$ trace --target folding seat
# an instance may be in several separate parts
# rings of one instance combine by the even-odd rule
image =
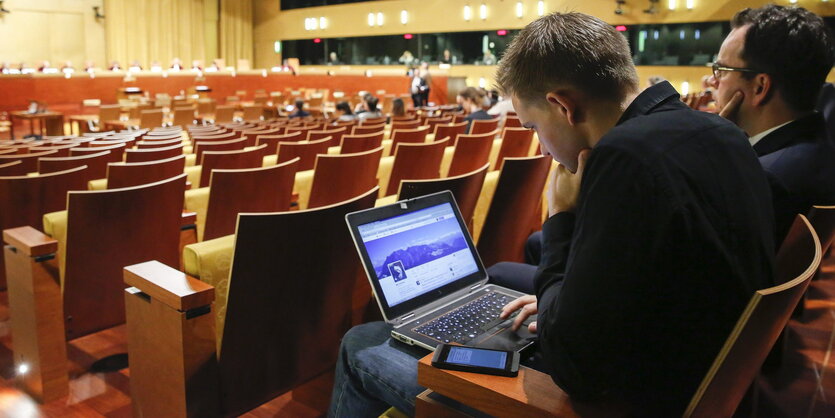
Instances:
[[[434,132],[434,139],[450,138],[450,146],[455,146],[458,136],[466,134],[467,126],[467,122],[462,122],[457,124],[439,124],[435,125]]]
[[[90,181],[106,177],[107,165],[111,158],[110,151],[102,151],[95,153],[70,157],[44,157],[39,160],[38,172],[43,174],[63,171],[86,165],[87,169],[83,177],[85,184]]]
[[[172,146],[155,148],[129,149],[125,151],[125,162],[139,162],[160,160],[183,154],[183,144],[170,145]]]
[[[275,155],[277,152],[279,142],[297,142],[305,140],[303,132],[298,131],[286,134],[268,135],[258,135],[256,138],[256,145],[267,144],[267,153]]]
[[[459,135],[458,139],[451,156],[449,165],[445,167],[442,162],[442,173],[446,176],[455,176],[472,171],[489,162],[489,156],[494,144],[494,139],[497,131],[493,131],[481,134]]]
[[[382,146],[384,132],[379,132],[375,133],[362,135],[343,135],[339,153],[348,154],[366,151]]]
[[[377,173],[382,155],[382,146],[371,150],[356,153],[332,155],[321,154],[316,157],[316,163],[311,175],[309,194],[309,199],[303,199],[302,186],[297,186],[299,196],[299,205],[300,209],[321,207],[343,201],[361,194],[378,185]],[[297,184],[302,181],[299,177],[305,173],[301,172],[296,180]]]
[[[534,131],[530,129],[524,128],[505,127],[502,133],[501,146],[495,159],[491,157],[491,170],[500,169],[505,158],[512,157],[525,157],[529,156],[529,152],[531,147]]]
[[[448,138],[430,143],[407,143],[399,144],[394,151],[394,156],[381,158],[379,176],[382,193],[380,197],[391,195],[397,192],[401,180],[431,179],[440,177],[440,167],[445,148],[448,143]]]
[[[317,155],[322,154],[328,154],[328,149],[335,144],[331,137],[326,137],[316,141],[288,142],[279,142],[277,153],[277,163],[281,163],[300,156],[299,170],[310,170],[314,167]]]
[[[472,120],[469,134],[479,134],[494,131],[498,129],[498,125],[500,120],[497,118],[492,119],[484,120]]]
[[[365,124],[361,124],[353,127],[352,134],[354,135],[358,135],[374,133],[383,132],[385,129],[385,122],[380,124],[372,125]]]
[[[396,130],[391,133],[391,145],[387,148],[390,153],[389,156],[395,150],[400,143],[424,143],[429,132],[429,126],[423,126],[413,129],[402,129]]]
[[[95,185],[96,181],[91,182],[90,186],[90,190],[114,189],[130,187],[152,183],[173,177],[183,173],[185,165],[185,155],[180,155],[166,159],[143,162],[128,163],[124,162],[110,163],[106,165],[106,178],[98,181],[100,183]]]
[[[189,179],[195,187],[208,187],[212,170],[217,169],[234,169],[255,168],[263,166],[263,161],[266,154],[267,146],[262,145],[250,149],[227,151],[207,151],[202,154],[202,158],[199,166],[189,167],[186,168],[186,173],[189,174]]]
[[[38,167],[38,160],[43,157],[51,157],[57,155],[57,151],[45,151],[33,153],[21,154],[8,154],[0,155],[0,164],[4,164],[15,161],[20,161],[22,167],[18,168],[28,173],[36,172]]]

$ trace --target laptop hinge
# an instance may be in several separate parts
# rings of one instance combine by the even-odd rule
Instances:
[[[400,317],[399,320],[400,323],[404,323],[406,322],[415,316],[415,313],[413,312],[408,314],[407,314]]]
[[[483,286],[484,283],[482,282],[480,282],[470,287],[470,290],[474,290],[482,286]]]

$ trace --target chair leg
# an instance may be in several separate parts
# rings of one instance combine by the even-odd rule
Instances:
[[[69,391],[68,374],[68,365],[62,294],[57,268],[54,251],[45,254],[6,239],[4,254],[7,272],[9,304],[15,368],[18,381],[25,391],[41,402],[47,402],[67,396]]]

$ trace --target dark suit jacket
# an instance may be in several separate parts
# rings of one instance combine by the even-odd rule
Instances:
[[[755,144],[754,148],[767,175],[771,186],[774,204],[776,226],[775,243],[779,246],[797,214],[806,214],[813,205],[835,205],[835,148],[826,136],[826,130],[823,117],[816,112],[794,121],[774,131]]]

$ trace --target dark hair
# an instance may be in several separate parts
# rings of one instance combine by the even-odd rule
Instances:
[[[304,102],[304,101],[299,99],[295,101],[295,106],[299,111],[303,110]]]
[[[467,99],[479,105],[482,103],[485,96],[484,90],[474,87],[467,87],[461,91],[457,94],[464,99]]]
[[[730,22],[733,29],[748,27],[741,53],[741,57],[749,68],[768,74],[772,78],[774,86],[789,106],[797,111],[808,111],[814,108],[820,89],[832,67],[835,60],[833,53],[832,34],[821,17],[801,7],[785,7],[771,4],[757,9],[747,8],[737,13]],[[749,78],[754,76],[742,73]]]
[[[545,93],[561,86],[571,86],[597,99],[620,101],[628,93],[638,89],[638,76],[632,60],[626,38],[610,25],[595,17],[580,13],[567,13],[554,13],[542,17],[529,24],[513,39],[499,63],[496,79],[505,96],[513,95],[534,102],[544,101]]]
[[[405,105],[404,101],[400,98],[395,98],[392,102],[392,116],[404,116],[405,114]]]
[[[369,111],[373,112],[377,110],[377,106],[379,101],[376,97],[371,96],[366,99],[366,103]]]
[[[347,115],[352,115],[353,113],[351,109],[349,104],[345,101],[341,101],[343,102],[339,102],[336,106],[336,109],[341,111],[345,113]]]

